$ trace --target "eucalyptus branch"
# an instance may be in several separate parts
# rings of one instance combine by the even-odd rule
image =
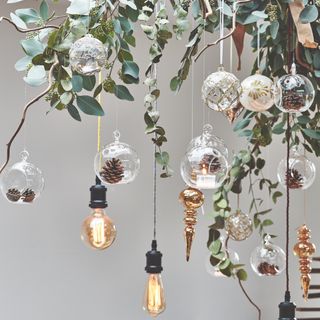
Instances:
[[[59,29],[59,27],[54,25],[47,25],[39,27],[28,29],[23,29],[17,26],[13,21],[6,17],[2,16],[1,18],[0,16],[0,24],[3,21],[5,21],[9,23],[14,26],[17,31],[21,33],[25,33],[34,32],[45,29]]]
[[[26,104],[23,110],[22,116],[19,124],[13,135],[10,139],[8,143],[6,144],[7,148],[6,160],[5,161],[0,170],[0,175],[6,167],[9,162],[10,158],[11,150],[11,146],[13,142],[19,133],[23,126],[25,122],[27,114],[28,111],[31,106],[38,101],[47,94],[50,90],[52,86],[53,82],[53,72],[54,68],[60,63],[57,60],[51,67],[49,71],[48,78],[48,87],[41,93]]]

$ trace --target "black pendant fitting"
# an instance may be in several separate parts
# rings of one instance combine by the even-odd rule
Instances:
[[[146,264],[145,271],[150,274],[157,274],[161,273],[163,269],[162,266],[162,254],[161,252],[157,250],[157,241],[155,240],[152,241],[151,250],[146,253]]]
[[[91,198],[89,205],[90,208],[106,208],[108,205],[106,199],[106,193],[107,189],[103,184],[102,186],[101,181],[97,176],[96,178],[96,184],[94,185],[90,188]]]
[[[279,306],[279,320],[296,320],[295,315],[296,305],[292,302],[290,300],[290,292],[288,291],[286,291],[285,296],[285,301],[280,303]]]

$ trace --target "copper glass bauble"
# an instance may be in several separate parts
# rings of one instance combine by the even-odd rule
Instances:
[[[3,195],[9,202],[21,204],[29,204],[34,202],[40,195],[43,190],[44,186],[44,179],[41,170],[31,163],[27,161],[30,154],[26,151],[21,152],[21,160],[13,165],[4,172],[1,177],[1,190]]]
[[[240,102],[242,106],[248,110],[256,112],[262,112],[267,110],[274,105],[273,90],[273,81],[269,78],[263,75],[257,73],[243,80],[241,84],[242,90],[240,98]]]
[[[97,153],[95,157],[94,164],[95,173],[100,179],[104,184],[126,184],[131,182],[135,179],[138,174],[140,167],[140,160],[135,150],[129,145],[125,143],[120,142],[120,135],[119,131],[115,131],[114,134],[115,141],[105,147],[104,147],[102,151]]]
[[[311,161],[305,156],[299,152],[298,147],[295,146],[290,150],[289,167],[288,184],[290,189],[297,190],[304,190],[310,187],[313,183],[315,179],[316,173],[316,168],[313,162]],[[278,180],[283,187],[286,188],[287,180],[287,162],[286,157],[279,162],[277,173]]]
[[[230,238],[236,241],[242,241],[248,238],[249,238],[253,231],[253,225],[252,221],[248,215],[244,213],[240,210],[237,210],[235,213],[230,215],[225,221],[225,229],[227,233]]]
[[[250,263],[253,270],[257,275],[262,276],[275,276],[279,274],[285,270],[286,259],[284,251],[278,246],[275,245],[270,242],[271,237],[267,234],[262,244],[256,248],[254,250],[251,255],[250,259]]]
[[[227,109],[236,107],[238,104],[241,91],[241,85],[239,79],[235,75],[224,70],[223,66],[220,66],[217,72],[210,74],[205,80],[202,87],[202,98],[206,106],[216,111],[224,111]]]
[[[306,77],[304,75],[296,74],[296,68],[293,63],[291,74],[283,75],[277,82],[275,88],[274,96],[276,105],[282,112],[291,113],[300,113],[305,111],[309,109],[314,101],[315,95],[315,91],[312,82]]]
[[[74,43],[71,48],[69,54],[70,63],[72,70],[84,75],[93,75],[98,72],[106,65],[107,59],[107,55],[105,47],[101,41],[88,34]]]

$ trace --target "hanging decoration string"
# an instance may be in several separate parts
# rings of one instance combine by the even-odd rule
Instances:
[[[205,54],[203,58],[202,71],[202,77],[204,81],[205,78],[206,60],[206,56]],[[202,117],[202,126],[204,126],[205,122],[205,104],[203,101]],[[204,30],[203,41],[205,46],[206,42],[206,31]]]
[[[101,150],[101,116],[99,116],[97,122],[97,151],[100,152]],[[100,70],[99,74],[99,78],[98,76],[99,82],[99,86],[102,82],[102,73]],[[97,100],[101,106],[102,99],[101,98],[101,93],[100,93],[97,98]]]
[[[261,41],[260,34],[260,20],[258,20],[257,23],[257,69],[260,70],[260,42]]]
[[[230,67],[230,73],[234,72],[233,71],[233,39],[234,38],[230,37],[230,63],[229,61]]]
[[[27,136],[27,125],[25,125],[23,132],[23,147],[24,151],[26,150]],[[26,104],[27,102],[27,86],[25,82],[24,84],[24,98]]]
[[[220,34],[220,38],[223,38],[224,28],[224,0],[220,0],[220,19],[219,26]],[[223,63],[224,45],[224,41],[221,41],[220,44],[220,64],[222,67]]]

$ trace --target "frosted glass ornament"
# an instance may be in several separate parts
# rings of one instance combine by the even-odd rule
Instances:
[[[240,210],[237,210],[237,211],[229,216],[225,221],[225,229],[229,237],[233,240],[237,241],[241,241],[245,240],[250,237],[253,231],[253,225],[252,221],[248,215],[244,213]]]
[[[238,105],[241,92],[241,85],[239,79],[233,74],[225,71],[223,66],[220,66],[217,72],[210,74],[205,80],[202,87],[202,98],[206,106],[216,111],[224,111],[230,108],[234,108]]]
[[[44,179],[41,170],[39,169],[33,164],[27,161],[29,157],[29,153],[25,150],[21,154],[21,161],[14,164],[10,167],[2,174],[1,179],[1,190],[3,195],[8,201],[12,203],[23,204],[30,204],[34,202],[40,195],[43,190],[44,186]]]
[[[91,35],[87,33],[87,35],[80,39],[75,42],[72,46],[70,50],[69,55],[70,63],[72,70],[84,75],[88,76],[100,72],[102,68],[106,65],[107,60],[107,56],[106,49],[102,42]]]
[[[240,102],[244,108],[251,111],[258,112],[262,112],[267,110],[272,107],[274,103],[273,92],[273,81],[269,78],[263,75],[257,73],[257,74],[250,76],[244,80],[243,80],[241,84],[242,90],[240,98]]]

